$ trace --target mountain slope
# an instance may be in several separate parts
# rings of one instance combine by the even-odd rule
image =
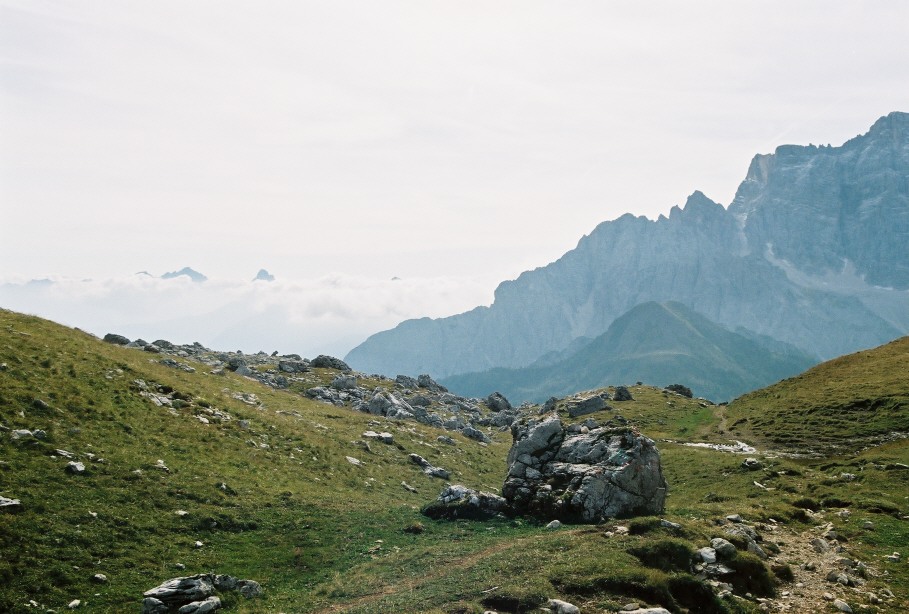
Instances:
[[[904,546],[909,536],[903,471],[886,469],[909,461],[905,439],[854,458],[797,461],[767,454],[763,471],[744,470],[741,457],[685,443],[726,441],[718,407],[647,386],[631,387],[635,400],[585,418],[606,422],[621,415],[650,437],[657,438],[671,493],[664,516],[548,529],[527,518],[439,521],[422,516],[419,508],[435,500],[445,482],[427,475],[407,457],[411,450],[452,472],[452,481],[493,492],[502,484],[511,434],[490,428],[491,442],[485,445],[453,433],[454,445],[436,438],[449,433],[409,420],[395,420],[314,401],[291,390],[332,381],[338,371],[316,367],[280,390],[191,358],[123,348],[38,318],[0,311],[0,496],[20,501],[18,506],[0,506],[0,612],[63,612],[77,598],[79,611],[110,613],[140,611],[142,592],[170,578],[212,571],[260,581],[265,595],[249,601],[224,594],[224,612],[273,612],[424,613],[537,611],[553,597],[574,603],[584,612],[615,612],[628,602],[680,611],[750,614],[762,608],[822,611],[826,590],[848,600],[861,597],[850,588],[811,580],[826,576],[828,562],[794,547],[818,536],[803,508],[806,494],[822,502],[856,499],[854,521],[835,514],[828,516],[838,534],[849,537],[849,558],[867,562],[870,570],[864,590],[882,595],[878,610],[903,611],[909,604],[909,572],[904,564],[881,563],[884,556]],[[719,598],[692,570],[696,552],[721,530],[714,520],[736,512],[782,550],[763,563],[739,541],[724,578],[737,598]],[[788,571],[805,587],[777,599]],[[393,444],[363,440],[366,429],[393,433]],[[367,387],[391,387],[390,381],[356,375]],[[268,354],[246,355],[253,370],[268,362]],[[829,478],[844,470],[863,474],[853,482]],[[819,563],[815,573],[787,564],[792,561]],[[66,472],[69,460],[86,465],[81,475]],[[144,391],[171,399],[171,405],[158,406]],[[855,519],[873,519],[874,531],[859,528]],[[175,358],[193,373],[161,361]]]
[[[484,396],[497,389],[513,401],[527,400],[541,402],[551,396],[563,396],[578,391],[614,384],[629,384],[639,380],[659,387],[679,382],[690,387],[696,395],[718,400],[725,400],[800,372],[815,362],[809,357],[791,347],[788,353],[772,352],[755,341],[721,327],[679,303],[672,302],[662,303],[648,302],[637,306],[615,320],[606,332],[567,358],[553,364],[513,370],[503,369],[454,376],[444,379],[443,383],[454,391],[469,396]]]
[[[738,436],[759,439],[797,449],[830,452],[830,448],[855,449],[892,438],[909,436],[909,347],[909,337],[903,337],[880,347],[844,356],[819,365],[797,376],[745,395],[729,405],[727,416]]]
[[[557,261],[499,285],[493,305],[448,318],[412,320],[370,337],[346,356],[349,363],[362,370],[392,374],[427,372],[439,377],[498,367],[524,367],[550,352],[564,350],[576,337],[599,337],[615,319],[643,301],[676,301],[733,330],[741,327],[793,345],[821,360],[888,341],[909,331],[909,253],[904,248],[909,239],[909,114],[893,113],[875,123],[868,134],[854,138],[840,147],[780,146],[774,154],[757,156],[728,210],[696,191],[682,208],[674,207],[668,216],[654,221],[628,215],[601,224]]]

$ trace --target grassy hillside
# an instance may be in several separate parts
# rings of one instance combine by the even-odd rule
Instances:
[[[831,449],[854,450],[893,437],[895,433],[909,434],[909,337],[904,337],[880,347],[841,357],[817,366],[800,375],[743,396],[728,407],[728,416],[734,432],[775,445],[805,451],[829,453]]]
[[[579,390],[639,381],[658,386],[681,383],[691,388],[697,396],[723,401],[798,373],[816,362],[794,348],[777,343],[779,347],[770,349],[756,340],[728,330],[677,302],[648,302],[635,307],[615,321],[604,334],[559,361],[520,369],[499,368],[479,373],[471,373],[445,378],[444,383],[452,389],[468,395],[485,395],[497,389],[510,398],[540,402],[551,396],[563,396]]]
[[[435,499],[444,482],[425,475],[407,459],[411,451],[452,472],[452,481],[495,492],[502,483],[511,434],[494,430],[488,446],[454,434],[454,447],[435,440],[443,432],[411,421],[394,421],[321,403],[232,374],[215,375],[198,362],[194,374],[163,366],[158,355],[105,344],[89,335],[36,318],[0,310],[0,496],[21,500],[21,509],[0,508],[0,612],[63,611],[74,598],[91,612],[138,611],[142,592],[174,576],[212,571],[260,581],[266,594],[255,601],[227,597],[227,612],[528,612],[554,597],[569,600],[586,612],[613,612],[630,601],[682,611],[757,612],[761,597],[784,603],[783,591],[795,591],[786,570],[801,574],[802,556],[794,546],[820,522],[831,521],[846,539],[850,555],[870,562],[866,591],[894,591],[876,611],[909,606],[909,582],[904,565],[883,563],[881,557],[909,543],[905,473],[886,468],[909,460],[903,441],[857,455],[819,461],[764,457],[761,471],[744,471],[741,456],[681,445],[688,441],[726,442],[723,408],[644,386],[630,389],[636,399],[587,417],[605,421],[621,416],[658,441],[671,491],[664,518],[679,525],[671,529],[653,517],[549,530],[529,520],[501,518],[485,521],[430,521],[418,510]],[[744,551],[735,559],[734,596],[716,598],[692,569],[692,553],[720,533],[717,520],[736,512],[757,526],[774,558],[764,563]],[[367,429],[392,431],[394,444],[364,443],[362,433]],[[157,407],[142,388],[173,397],[173,407]],[[86,465],[84,475],[67,474],[68,453]],[[334,371],[315,369],[312,385],[332,379]],[[834,515],[844,501],[854,509],[852,521]],[[44,435],[13,438],[16,429],[43,430]],[[842,471],[860,475],[854,482],[836,479]],[[874,532],[859,528],[865,519],[874,520]],[[104,584],[91,580],[99,572],[108,578]],[[870,604],[864,593],[852,603]]]

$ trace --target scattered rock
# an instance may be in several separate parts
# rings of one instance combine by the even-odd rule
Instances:
[[[447,435],[441,435],[437,437],[437,441],[449,445],[455,445],[455,440],[449,436]]]
[[[380,441],[386,444],[393,444],[394,440],[394,437],[392,433],[386,432],[377,433],[371,430],[368,430],[362,434],[362,437],[375,440]]]
[[[508,503],[503,497],[490,493],[472,489],[456,484],[446,486],[437,498],[437,502],[424,507],[423,514],[435,519],[446,518],[490,518],[500,513],[508,511]]]
[[[631,394],[627,387],[621,385],[616,387],[613,396],[613,400],[617,402],[629,401],[633,401],[634,399]]]
[[[70,602],[69,603],[67,607],[70,609],[75,609],[81,606],[81,600],[77,599],[75,599]]]
[[[16,440],[32,438],[32,431],[25,429],[15,429],[10,432],[11,439]]]
[[[428,374],[420,374],[416,381],[418,387],[427,389],[436,392],[448,392],[448,389],[434,381]]]
[[[97,573],[99,574],[93,574],[92,579],[94,582],[102,584],[108,582],[108,578],[105,574]]]
[[[833,602],[833,606],[839,611],[847,614],[851,614],[853,611],[851,607],[844,601],[840,599],[835,599]]]
[[[742,461],[741,466],[744,470],[749,471],[756,471],[762,469],[763,465],[758,459],[749,457]]]
[[[561,528],[562,524],[559,520],[555,519],[557,520],[553,520],[546,525],[547,530],[548,529],[556,529]]]
[[[696,553],[700,560],[707,564],[712,564],[717,562],[717,553],[715,549],[711,547],[705,547],[699,549]]]
[[[103,341],[111,344],[120,345],[128,345],[130,342],[130,340],[124,336],[117,334],[112,333],[108,333],[103,337]]]
[[[337,390],[351,390],[357,388],[357,376],[343,373],[336,376],[332,381],[330,385],[333,388]]]
[[[350,456],[345,456],[346,460],[351,464],[358,467],[363,465],[362,461]]]
[[[738,552],[735,547],[731,542],[719,537],[711,538],[711,546],[714,550],[718,558],[722,560],[728,560],[734,558]]]
[[[549,599],[548,604],[549,610],[554,614],[580,614],[580,610],[577,606],[565,601],[557,599]]]
[[[410,491],[408,492],[416,493],[418,492],[416,488],[410,485],[404,481],[403,482],[402,480],[401,485],[404,489]]]
[[[489,409],[495,412],[508,411],[512,409],[512,406],[505,396],[498,392],[494,392],[485,399],[486,404]]]
[[[595,395],[588,398],[568,403],[567,408],[570,417],[577,417],[588,414],[607,409],[612,409],[606,403],[602,395]]]
[[[0,496],[0,509],[8,511],[17,511],[22,509],[21,503],[19,499],[13,499]]]
[[[79,475],[84,474],[85,470],[85,466],[82,462],[76,461],[69,461],[66,466],[65,469],[66,472],[73,475]]]
[[[211,596],[204,600],[191,602],[182,606],[177,610],[178,614],[205,614],[213,611],[221,607],[221,600],[216,596]]]
[[[436,477],[447,480],[450,476],[449,472],[446,470],[432,465],[425,459],[421,456],[414,453],[409,454],[410,460],[422,468],[424,473],[432,477]]]
[[[311,361],[310,365],[314,368],[329,368],[338,370],[347,373],[352,371],[351,367],[341,359],[326,355],[320,355]]]

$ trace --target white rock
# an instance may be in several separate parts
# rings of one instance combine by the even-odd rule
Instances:
[[[845,601],[836,598],[833,602],[833,606],[839,611],[848,614],[852,614],[853,610]]]
[[[554,520],[549,523],[546,526],[547,529],[557,529],[561,527],[562,523],[558,520]]]
[[[570,603],[557,599],[550,599],[548,602],[548,607],[553,614],[580,614],[580,611],[578,607]]]
[[[70,609],[75,609],[81,606],[81,600],[77,599],[74,599],[69,603],[67,607]]]

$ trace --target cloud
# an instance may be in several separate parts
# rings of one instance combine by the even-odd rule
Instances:
[[[441,318],[492,301],[492,288],[476,280],[465,278],[378,279],[362,276],[331,274],[309,279],[271,282],[212,279],[198,284],[184,277],[165,280],[142,274],[132,276],[97,280],[54,279],[45,281],[12,281],[0,285],[0,306],[41,316],[100,335],[113,331],[133,339],[140,337],[150,341],[161,338],[182,344],[197,341],[213,349],[297,353],[309,357],[322,353],[342,356],[372,333],[389,328],[405,319],[425,316]]]

